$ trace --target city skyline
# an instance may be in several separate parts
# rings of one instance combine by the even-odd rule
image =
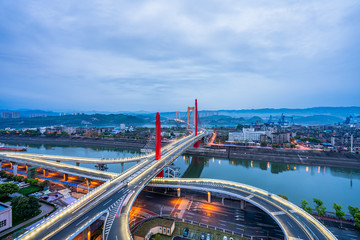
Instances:
[[[356,106],[360,99],[359,36],[358,25],[360,5],[357,1],[314,1],[298,4],[284,1],[275,3],[264,2],[254,3],[233,1],[219,2],[199,2],[195,5],[189,1],[168,2],[164,1],[131,3],[112,1],[89,4],[71,1],[26,3],[15,1],[1,3],[0,26],[0,77],[2,85],[0,92],[0,104],[2,109],[39,109],[63,112],[72,111],[162,111],[176,111],[186,105],[192,106],[194,98],[198,98],[202,110],[232,109],[289,108],[303,108],[321,106]]]

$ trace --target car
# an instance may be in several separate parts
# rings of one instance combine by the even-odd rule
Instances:
[[[183,237],[187,237],[189,232],[189,229],[187,228],[184,230]]]
[[[207,233],[206,240],[211,240],[211,236],[210,233]]]
[[[200,239],[203,240],[205,240],[205,233],[203,232],[202,231]]]
[[[227,240],[227,236],[225,236],[224,235],[223,240]]]
[[[229,239],[230,240],[234,240],[231,236]]]

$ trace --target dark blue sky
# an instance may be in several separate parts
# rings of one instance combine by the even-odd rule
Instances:
[[[61,111],[84,111],[95,110],[112,111],[131,110],[170,111],[185,110],[186,106],[193,105],[193,99],[198,97],[200,109],[278,108],[282,107],[297,108],[320,106],[349,106],[360,105],[360,4],[358,0],[272,1],[147,1],[13,1],[0,1],[0,108],[16,109],[25,108]]]

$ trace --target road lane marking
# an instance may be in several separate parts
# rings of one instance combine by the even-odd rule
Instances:
[[[283,211],[279,211],[277,212],[272,212],[273,215],[282,215],[286,213]]]
[[[76,226],[77,226],[87,219],[89,216],[88,216],[83,219],[83,220],[76,224]]]
[[[245,198],[250,199],[255,196],[252,195],[250,195]]]
[[[113,200],[111,199],[109,200],[105,203],[102,205],[104,206],[111,202]]]

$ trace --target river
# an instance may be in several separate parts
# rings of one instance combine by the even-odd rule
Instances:
[[[333,211],[332,207],[334,202],[340,204],[346,213],[348,205],[360,207],[360,171],[342,168],[298,165],[234,159],[223,159],[208,157],[188,156],[180,156],[174,163],[175,167],[179,167],[181,176],[186,177],[199,178],[213,178],[239,182],[251,185],[268,191],[273,193],[287,196],[291,202],[300,205],[302,200],[305,199],[314,207],[312,200],[314,198],[318,198],[322,200],[329,211]],[[97,148],[91,147],[65,146],[46,144],[20,144],[16,146],[23,146],[28,147],[28,153],[46,154],[95,158],[119,158],[135,156],[140,154],[141,151],[120,149],[114,149],[102,147]],[[120,173],[121,169],[120,164],[108,165],[108,171]],[[137,163],[126,163],[124,168],[127,169]],[[80,164],[84,167],[94,168],[94,164]],[[6,146],[15,146],[10,144]]]

